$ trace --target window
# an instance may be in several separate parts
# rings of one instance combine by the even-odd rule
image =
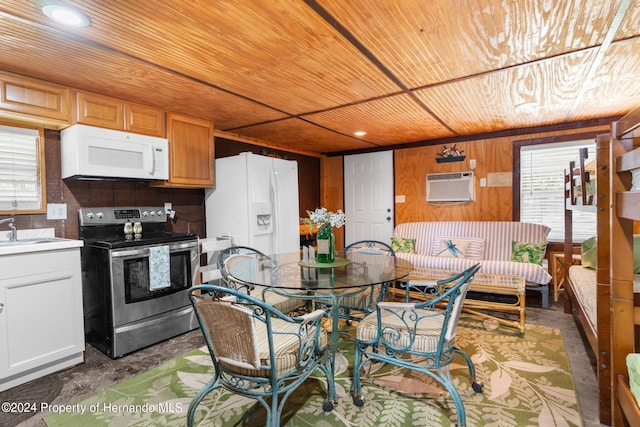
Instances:
[[[588,159],[595,159],[595,144],[594,139],[577,141],[522,146],[520,154],[520,221],[525,222],[540,223],[550,227],[549,241],[564,241],[564,214],[565,210],[564,191],[564,170],[569,168],[569,161],[578,161],[578,154],[579,148],[588,147]],[[579,242],[596,235],[596,214],[589,212],[573,211],[573,241]]]
[[[42,128],[35,128],[0,125],[0,213],[6,214],[19,213],[32,213],[43,212],[45,200],[44,138]]]

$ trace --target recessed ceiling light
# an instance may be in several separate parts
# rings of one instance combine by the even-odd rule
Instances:
[[[61,24],[78,28],[87,27],[90,23],[89,18],[81,12],[68,6],[60,4],[51,4],[43,6],[42,10],[45,15],[54,21]]]
[[[363,131],[357,131],[353,133],[355,134],[353,135],[360,137],[365,136],[367,133]]]

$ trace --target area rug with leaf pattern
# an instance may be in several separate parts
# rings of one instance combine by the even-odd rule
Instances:
[[[451,372],[465,405],[468,426],[583,426],[561,330],[527,324],[526,334],[511,333],[504,328],[490,332],[483,329],[481,323],[465,322],[458,330],[457,345],[468,353],[475,363],[478,379],[484,386],[484,393],[478,394],[472,391],[467,367],[462,358],[454,362]],[[282,426],[443,426],[455,424],[456,417],[453,403],[444,390],[426,376],[405,371],[388,365],[376,364],[366,372],[363,387],[365,403],[363,407],[353,405],[350,393],[353,358],[353,341],[341,340],[337,356],[336,383],[339,401],[332,412],[323,412],[322,407],[325,398],[326,382],[319,371],[315,378],[304,383],[288,400],[281,421]],[[205,348],[200,348],[126,381],[93,397],[66,408],[68,412],[45,417],[48,427],[65,426],[185,426],[186,413],[191,397],[211,379],[212,363]],[[265,412],[259,403],[223,390],[218,390],[208,395],[200,405],[196,418],[197,424],[203,426],[260,426],[265,424]]]

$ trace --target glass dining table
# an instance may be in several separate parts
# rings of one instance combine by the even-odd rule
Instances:
[[[259,286],[278,294],[294,298],[304,299],[330,307],[331,329],[330,372],[335,373],[335,357],[338,341],[340,312],[341,302],[347,297],[359,294],[376,285],[387,286],[408,276],[413,270],[412,264],[405,260],[374,251],[351,251],[347,253],[339,253],[333,263],[319,263],[314,260],[303,260],[298,252],[248,258],[231,266],[228,272],[233,278],[252,287]],[[336,390],[328,390],[329,400],[337,403]]]

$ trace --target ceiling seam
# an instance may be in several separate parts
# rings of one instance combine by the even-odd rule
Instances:
[[[631,0],[622,0],[616,12],[613,20],[602,43],[599,48],[594,59],[590,65],[588,71],[568,112],[565,118],[565,122],[569,122],[579,104],[582,100],[587,89],[587,85],[591,82],[597,70],[603,63],[605,54],[611,46],[613,39],[619,28],[629,8]]]
[[[301,116],[292,117],[274,120],[262,122],[250,125],[247,125],[235,128],[225,129],[222,131],[228,132],[240,129],[245,129],[261,125],[273,123],[275,122],[293,119],[297,119],[310,124],[321,128],[339,135],[371,145],[375,147],[379,147],[383,145],[361,138],[353,136],[355,135],[348,134],[332,129],[320,124],[314,122]]]
[[[396,96],[406,94],[402,91],[387,94],[348,103],[343,104],[336,106],[313,111],[305,112],[298,114],[293,114],[289,117],[268,120],[261,122],[249,125],[244,125],[229,129],[231,130],[235,130],[262,124],[267,124],[281,121],[286,120],[292,118],[303,118],[306,116],[328,112],[335,110],[379,100],[389,98]],[[308,119],[307,119],[310,122],[316,124]]]
[[[432,110],[415,95],[412,90],[405,86],[400,79],[396,76],[369,50],[331,14],[314,0],[305,0],[306,4],[329,24],[369,60],[384,74],[416,103],[439,123],[448,130],[456,135],[460,134],[453,129],[446,123]]]
[[[613,116],[604,118],[584,120],[572,122],[563,122],[558,124],[529,127],[523,128],[507,129],[498,131],[479,134],[461,135],[460,136],[439,138],[430,140],[423,140],[399,144],[381,145],[380,148],[386,150],[399,150],[410,149],[443,144],[464,143],[498,138],[511,137],[549,132],[570,130],[601,126],[610,126],[611,122],[619,120],[622,116]],[[357,149],[353,150],[346,150],[331,152],[324,152],[320,154],[330,157],[364,153],[363,149]]]

